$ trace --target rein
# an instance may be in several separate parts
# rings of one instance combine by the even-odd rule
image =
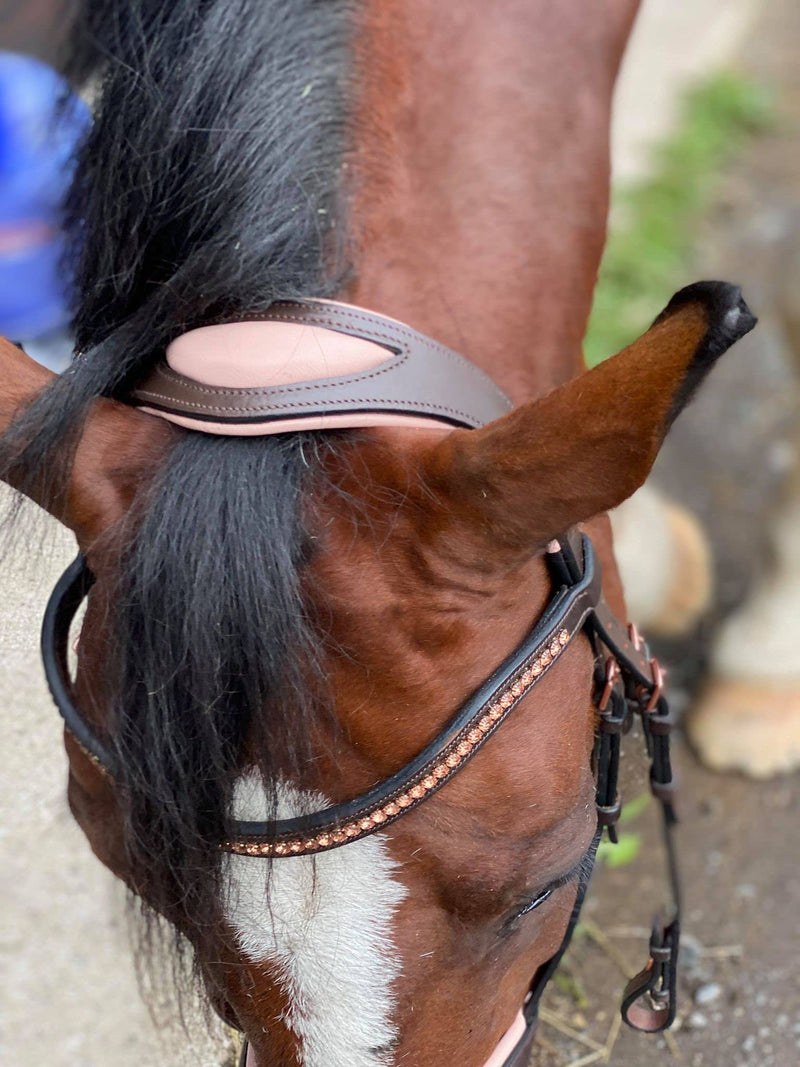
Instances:
[[[591,853],[592,865],[604,827],[614,843],[621,804],[618,786],[621,737],[639,716],[650,762],[650,787],[662,811],[671,901],[669,915],[654,920],[647,965],[625,987],[621,1010],[624,1021],[636,1029],[658,1033],[675,1021],[680,895],[673,830],[676,822],[669,740],[673,722],[663,691],[662,670],[635,629],[618,621],[602,597],[600,567],[589,537],[575,532],[548,546],[546,557],[552,584],[552,598],[523,641],[459,709],[436,738],[398,772],[359,797],[301,817],[268,822],[231,821],[221,849],[232,854],[279,859],[328,851],[382,830],[441,790],[491,738],[540,680],[555,667],[565,650],[579,634],[589,638],[595,655],[594,690],[597,726],[593,756],[598,824]],[[207,432],[250,433],[255,423],[264,432],[282,432],[297,426],[288,419],[324,420],[334,413],[363,426],[365,417],[378,413],[382,419],[432,419],[452,425],[481,425],[509,408],[496,386],[467,360],[393,320],[323,300],[278,305],[259,318],[264,327],[290,315],[295,326],[336,333],[375,345],[372,369],[280,387],[215,385],[199,333],[224,329],[226,343],[240,323],[201,328],[179,339],[189,349],[193,380],[174,369],[168,358],[134,394],[136,403],[163,405],[156,413]],[[69,628],[95,580],[81,554],[60,578],[48,603],[43,622],[41,648],[48,686],[68,729],[88,757],[112,779],[119,774],[115,756],[78,711],[68,665]],[[526,1067],[533,1042],[540,999],[571,939],[588,884],[588,873],[581,881],[568,928],[558,952],[534,974],[520,1014],[486,1067]],[[416,386],[413,374],[427,362],[428,369]],[[241,1064],[256,1065],[246,1046]],[[198,395],[211,410],[197,414]],[[453,400],[450,375],[461,395]],[[258,331],[255,345],[263,345],[266,335]]]

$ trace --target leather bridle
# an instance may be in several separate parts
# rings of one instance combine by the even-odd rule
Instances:
[[[662,671],[633,627],[624,627],[606,605],[601,593],[600,567],[588,536],[582,535],[555,542],[546,554],[554,589],[544,613],[520,645],[464,704],[436,738],[410,763],[364,795],[310,815],[271,823],[232,822],[222,850],[242,855],[280,859],[330,850],[382,830],[438,792],[485,745],[522,700],[555,665],[572,640],[581,633],[589,637],[595,653],[595,691],[597,728],[593,759],[598,820],[592,860],[604,826],[613,842],[622,803],[617,789],[621,738],[638,715],[651,761],[650,786],[662,809],[672,900],[670,919],[654,921],[648,964],[624,989],[622,1018],[634,1028],[654,1033],[670,1026],[675,1017],[675,989],[679,931],[680,897],[672,830],[675,824],[669,742],[672,720],[662,688]],[[67,663],[70,626],[94,580],[84,557],[80,554],[57,583],[46,609],[42,632],[42,657],[51,694],[71,734],[93,762],[112,778],[117,773],[114,755],[77,710]],[[525,1050],[531,1047],[541,995],[569,943],[585,893],[587,876],[581,884],[564,941],[555,956],[535,973],[524,1005],[525,1031],[504,1067],[523,1067]]]
[[[676,821],[673,803],[674,784],[670,759],[670,732],[673,722],[664,694],[662,670],[633,626],[622,625],[602,598],[600,568],[589,537],[574,531],[548,546],[546,557],[553,591],[545,610],[521,643],[461,707],[436,738],[397,773],[356,798],[301,817],[268,822],[232,821],[220,848],[229,853],[280,860],[327,851],[382,830],[436,794],[472,759],[545,675],[556,668],[563,652],[579,634],[588,637],[594,652],[594,684],[597,725],[592,764],[596,781],[597,830],[590,854],[592,864],[604,827],[613,842],[621,809],[618,782],[621,737],[639,717],[650,761],[650,787],[661,806],[672,900],[669,916],[654,920],[648,964],[626,986],[622,1003],[623,1020],[636,1029],[654,1033],[669,1027],[675,1018],[680,899],[673,831]],[[69,631],[79,607],[95,581],[84,557],[80,554],[57,583],[44,614],[41,648],[48,685],[69,732],[89,758],[112,779],[119,771],[113,750],[78,712],[68,666]],[[524,1028],[502,1067],[525,1067],[532,1046],[541,996],[571,939],[588,883],[588,873],[580,884],[569,925],[559,951],[535,972],[522,1010]],[[435,358],[435,343],[392,321],[358,309],[358,327],[353,335],[373,337],[390,322],[394,341],[387,374],[397,373],[401,340],[409,352],[426,352],[428,360]],[[387,402],[397,410],[448,420],[435,412],[436,383],[428,381],[425,403],[407,393],[405,378]],[[322,309],[330,328],[352,333],[352,311],[341,312],[345,306],[312,302],[301,311],[305,320]],[[272,400],[258,397],[259,413],[228,412],[234,423],[263,417]],[[332,397],[344,414],[365,403],[363,396],[342,396],[341,390]],[[480,390],[473,375],[462,368],[475,408],[480,407]],[[219,403],[236,408],[240,401],[229,389]],[[463,358],[443,349],[447,365]],[[494,383],[488,410],[498,405]]]

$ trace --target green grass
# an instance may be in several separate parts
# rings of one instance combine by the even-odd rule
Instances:
[[[675,290],[684,284],[691,261],[695,225],[711,198],[723,166],[744,140],[771,124],[773,112],[770,96],[765,87],[737,73],[719,73],[686,95],[675,133],[654,149],[649,178],[628,187],[616,189],[613,196],[612,227],[601,267],[584,348],[589,367],[621,349],[644,331]]]

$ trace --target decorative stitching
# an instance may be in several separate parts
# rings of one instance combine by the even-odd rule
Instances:
[[[453,408],[424,401],[388,401],[384,398],[342,398],[331,402],[329,408],[320,412],[321,415],[350,414],[347,408],[341,409],[339,405],[353,404],[366,405],[372,404],[383,405],[385,409],[399,412],[429,409],[455,415],[469,422],[477,421],[474,415]],[[302,401],[272,405],[268,407],[250,407],[246,412],[233,409],[182,401],[182,407],[189,407],[224,417],[233,413],[242,417],[266,415],[292,409],[307,408],[319,410],[319,405],[313,401]],[[137,397],[168,401],[173,398],[145,391],[137,391]],[[173,414],[191,416],[191,412],[184,412],[170,406],[169,411]]]
[[[508,399],[493,380],[477,366],[463,356],[429,337],[401,324],[394,324],[376,313],[365,314],[341,305],[330,307],[311,301],[298,300],[293,302],[277,301],[264,312],[239,315],[232,319],[218,320],[215,325],[239,321],[285,321],[331,329],[337,332],[345,332],[346,320],[366,324],[367,329],[351,335],[380,344],[388,341],[390,346],[401,349],[399,353],[373,371],[353,377],[330,379],[338,385],[347,385],[365,381],[397,369],[410,358],[412,346],[416,345],[441,354],[467,372],[483,386],[490,387],[506,407],[510,407]],[[210,389],[176,374],[165,364],[159,364],[155,369],[157,373],[168,373],[176,376],[172,379],[198,392],[232,395],[258,395],[258,390],[224,388]],[[299,384],[294,386],[276,386],[273,391],[283,393],[330,387],[320,385]],[[288,312],[276,313],[273,308],[291,309],[297,306],[305,308],[309,315]],[[375,325],[375,318],[385,323],[384,329],[391,332],[382,333]]]
[[[319,383],[300,383],[290,386],[264,386],[247,388],[217,387],[205,386],[177,373],[168,364],[162,363],[155,367],[156,374],[195,392],[213,395],[248,396],[260,396],[267,390],[273,393],[286,393],[307,391],[318,389],[327,390],[333,386]],[[396,369],[407,360],[409,356],[401,356],[380,365],[370,373],[351,378],[337,377],[326,380],[335,384],[336,387],[357,384]]]
[[[338,317],[366,323],[371,332],[377,337],[382,336],[375,328],[373,317],[385,322],[385,328],[394,330],[411,345],[419,343],[430,350],[438,351],[450,360],[457,363],[484,384],[491,385],[498,397],[507,403],[508,399],[492,379],[476,365],[455,351],[431,338],[400,323],[392,323],[378,313],[371,313],[366,315],[355,310],[351,311],[349,306],[337,305],[332,308],[310,300],[299,300],[294,303],[279,301],[271,306],[291,307],[297,304],[308,309],[315,315],[320,315],[320,325],[322,315],[332,316],[326,320],[332,326]],[[289,320],[314,325],[302,316],[292,316]],[[362,339],[369,340],[374,339],[365,334]]]

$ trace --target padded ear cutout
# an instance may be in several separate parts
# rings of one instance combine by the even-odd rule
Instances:
[[[564,530],[620,504],[642,484],[650,470],[669,427],[720,356],[757,323],[742,298],[738,287],[719,282],[700,282],[679,291],[641,338],[612,358],[538,400],[526,404],[478,431],[455,431],[429,452],[424,466],[427,479],[455,523],[462,543],[467,530],[474,549],[500,562],[512,563],[537,551]]]

